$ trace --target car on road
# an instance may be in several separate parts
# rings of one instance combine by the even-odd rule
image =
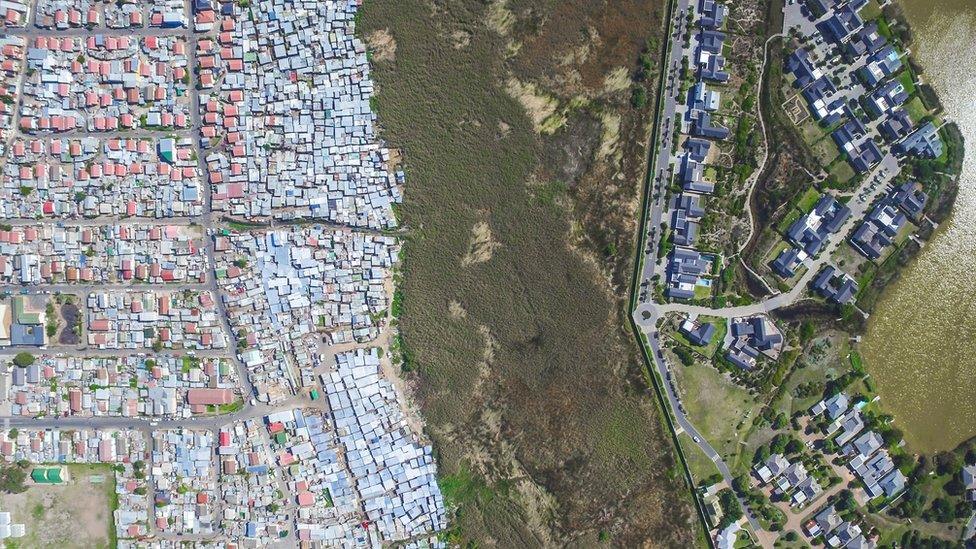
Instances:
[[[698,436],[694,436],[693,439],[693,441],[697,444],[701,442],[700,438]]]

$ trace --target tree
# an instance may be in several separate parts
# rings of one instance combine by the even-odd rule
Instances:
[[[891,446],[896,446],[902,441],[903,437],[903,433],[900,429],[892,427],[887,429],[881,430],[881,435],[886,445]]]
[[[801,341],[806,342],[810,341],[814,336],[816,331],[816,327],[813,321],[809,320],[805,320],[801,325],[800,330],[800,335]]]
[[[789,442],[787,443],[786,448],[786,452],[789,454],[795,454],[800,452],[803,448],[803,444],[797,439],[791,438]]]
[[[907,518],[911,518],[918,517],[921,513],[925,501],[925,497],[916,486],[910,485],[906,491],[901,503],[897,508],[902,517]]]
[[[951,522],[955,517],[955,507],[945,498],[940,497],[935,499],[929,509],[924,513],[923,517],[927,520],[932,520],[943,523]]]
[[[632,91],[631,102],[632,106],[637,109],[640,109],[646,106],[647,100],[647,94],[645,89],[641,86],[635,86]]]
[[[721,529],[739,520],[744,515],[740,504],[734,493],[731,489],[727,488],[719,492],[719,503],[723,511],[723,517],[719,527]]]
[[[779,434],[774,437],[770,444],[770,448],[771,452],[777,454],[781,454],[785,452],[786,448],[789,439],[786,435]]]
[[[956,475],[960,474],[963,466],[963,461],[961,457],[954,452],[943,452],[936,455],[935,459],[936,463],[936,469],[939,475]]]
[[[15,439],[19,436],[19,432],[17,428],[11,428],[8,433],[8,438],[11,439]]]
[[[21,493],[26,490],[24,484],[27,474],[26,469],[18,466],[8,466],[0,470],[0,491],[12,494]]]
[[[847,489],[843,489],[838,495],[838,499],[836,504],[837,510],[844,511],[855,509],[857,505],[853,493]]]
[[[31,365],[35,362],[35,358],[32,354],[25,352],[19,352],[14,356],[13,362],[17,367],[25,368]]]

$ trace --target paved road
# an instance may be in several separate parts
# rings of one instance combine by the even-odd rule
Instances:
[[[693,7],[692,0],[677,0],[670,38],[669,53],[665,64],[662,68],[665,72],[664,92],[658,127],[659,134],[653,137],[659,145],[656,150],[656,155],[652,156],[654,172],[650,174],[651,187],[646,227],[650,237],[646,240],[645,257],[641,276],[643,280],[650,279],[655,273],[657,265],[657,250],[659,242],[663,235],[660,227],[666,207],[665,201],[666,189],[670,180],[674,129],[680,122],[680,116],[677,111],[682,98],[678,97],[681,88],[680,69],[686,50],[682,48],[682,44],[687,35],[685,20],[686,14]]]
[[[670,182],[674,128],[681,123],[679,109],[683,98],[679,97],[681,85],[680,76],[682,60],[689,51],[681,46],[687,36],[686,19],[688,11],[694,9],[691,0],[677,0],[673,19],[671,24],[669,53],[664,67],[665,77],[663,100],[658,128],[659,134],[652,137],[657,144],[655,152],[650,155],[654,172],[650,174],[651,187],[647,204],[647,238],[643,240],[645,247],[645,256],[641,271],[641,280],[647,280],[653,277],[657,268],[657,246],[663,235],[660,227],[666,206],[665,202],[666,188]],[[733,477],[728,467],[717,452],[697,430],[680,408],[680,399],[669,382],[667,365],[662,357],[654,322],[658,315],[656,311],[650,310],[653,315],[648,331],[642,319],[637,322],[647,331],[654,363],[663,383],[668,402],[676,424],[680,430],[688,434],[694,442],[716,466],[727,484],[731,485]],[[744,513],[752,529],[758,533],[762,529],[745,503],[740,499]],[[634,312],[636,318],[640,318],[641,308]]]

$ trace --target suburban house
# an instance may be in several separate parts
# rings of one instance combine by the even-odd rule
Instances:
[[[740,368],[747,370],[754,368],[757,362],[757,358],[762,354],[772,359],[776,359],[779,355],[784,340],[782,334],[772,321],[764,315],[735,319],[731,322],[731,330],[733,339],[728,348],[725,356],[732,363]]]
[[[679,330],[688,340],[692,345],[704,347],[710,343],[716,331],[714,324],[710,323],[700,323],[687,319],[680,324]]]
[[[779,477],[791,464],[783,455],[777,453],[769,456],[765,461],[758,464],[753,468],[762,483],[767,483]]]
[[[885,37],[879,33],[877,24],[874,22],[870,22],[854,33],[847,45],[846,52],[850,60],[855,60],[866,54],[869,55],[874,54],[887,44]]]
[[[851,276],[839,270],[832,266],[827,265],[820,271],[814,279],[811,284],[812,289],[828,300],[843,305],[849,303],[854,299],[858,291],[858,284]]]
[[[890,197],[886,197],[878,203],[856,230],[851,239],[853,246],[869,259],[878,259],[883,253],[885,248],[893,243],[894,238],[907,222],[906,217]]]
[[[713,0],[699,0],[698,11],[700,18],[698,22],[700,27],[707,29],[719,29],[723,26],[728,15],[728,8],[724,3]]]
[[[891,196],[892,200],[907,216],[916,221],[920,219],[923,214],[928,198],[927,194],[923,192],[921,184],[917,182],[909,181],[895,188]]]
[[[837,528],[843,521],[832,504],[819,512],[809,521],[804,525],[804,529],[811,538],[822,535],[825,535]]]
[[[906,136],[911,132],[913,124],[907,111],[903,108],[898,108],[891,112],[889,116],[879,124],[878,128],[883,137],[890,142],[894,142],[899,140]]]
[[[692,159],[690,153],[684,153],[681,158],[681,164],[679,170],[679,176],[683,189],[687,191],[701,193],[713,193],[715,184],[704,180],[704,165]]]
[[[822,400],[809,409],[811,416],[817,416],[824,412],[831,421],[836,420],[844,414],[849,408],[851,403],[849,398],[845,393],[841,392],[836,394],[829,398]]]
[[[711,114],[707,111],[697,111],[696,115],[691,122],[691,136],[700,137],[711,139],[722,140],[727,139],[730,133],[729,129],[712,123]]]
[[[815,256],[822,248],[828,236],[838,231],[851,214],[850,208],[838,202],[832,196],[824,194],[818,201],[810,212],[797,220],[788,228],[786,236],[789,241],[802,249],[808,257]]]
[[[801,252],[798,248],[788,247],[781,252],[773,261],[771,265],[774,272],[785,279],[789,279],[796,275],[797,268],[802,264]]]
[[[825,39],[838,44],[843,42],[855,32],[862,28],[863,22],[858,12],[868,0],[853,0],[838,9],[833,10],[833,15],[825,21],[819,24],[818,27]]]
[[[906,155],[910,154],[916,156],[927,158],[938,158],[943,154],[944,146],[937,129],[932,122],[927,122],[909,135],[902,141],[894,146],[893,149],[896,154]]]
[[[694,299],[695,288],[703,279],[703,275],[709,272],[711,261],[707,260],[700,252],[687,248],[675,247],[671,254],[667,271],[668,286],[665,291],[666,296],[677,299]]]
[[[962,481],[966,491],[966,497],[968,501],[976,501],[976,465],[971,464],[964,467],[961,472]]]
[[[908,99],[909,95],[900,81],[896,80],[892,80],[878,88],[868,96],[866,102],[868,109],[876,116],[880,116],[891,112],[897,107],[905,103]]]
[[[801,89],[805,88],[815,81],[820,80],[823,74],[820,68],[814,65],[811,61],[809,52],[803,48],[798,48],[786,59],[786,71],[795,77],[794,86]]]
[[[892,45],[887,45],[880,50],[869,56],[867,64],[858,71],[858,75],[868,89],[872,89],[885,79],[894,74],[903,67],[899,52]]]
[[[699,225],[688,216],[688,210],[680,208],[673,209],[671,229],[672,227],[672,239],[674,243],[679,246],[692,246],[697,239],[699,232]]]

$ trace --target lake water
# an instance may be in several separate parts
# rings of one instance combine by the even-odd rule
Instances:
[[[971,0],[901,0],[914,31],[913,55],[924,70],[923,78],[937,89],[949,117],[959,125],[968,147],[954,213],[887,293],[871,318],[861,350],[887,411],[894,414],[912,450],[925,452],[948,449],[976,434],[976,153],[976,44],[976,3]]]

